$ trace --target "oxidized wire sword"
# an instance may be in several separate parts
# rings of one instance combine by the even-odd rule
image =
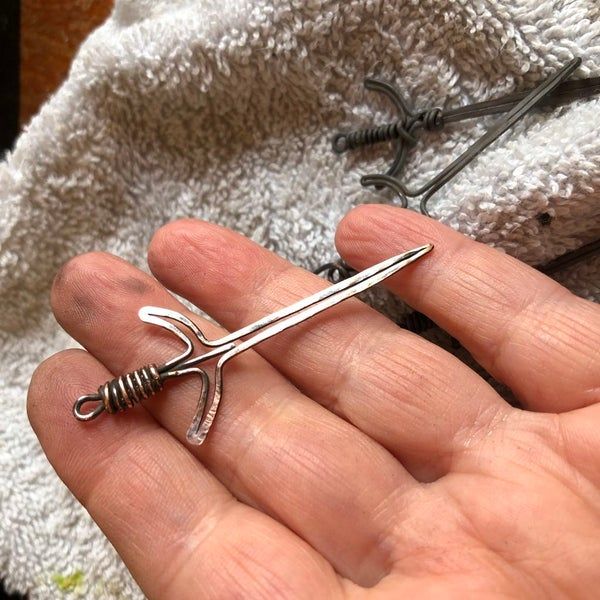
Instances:
[[[422,214],[431,216],[428,207],[430,199],[483,151],[534,108],[545,106],[558,106],[600,94],[600,77],[572,80],[566,80],[581,64],[581,58],[574,58],[531,90],[515,92],[503,97],[449,109],[437,107],[419,111],[412,111],[400,91],[387,82],[370,78],[365,80],[365,88],[385,95],[393,104],[400,115],[396,121],[382,125],[348,132],[340,132],[333,137],[332,144],[334,152],[341,154],[353,149],[385,142],[395,142],[396,153],[393,161],[385,173],[363,175],[360,181],[364,187],[387,188],[392,190],[402,207],[408,207],[408,198],[420,197],[419,209]],[[416,145],[420,133],[424,130],[441,130],[447,124],[499,113],[506,113],[500,121],[432,178],[419,187],[411,188],[398,178],[407,161],[410,149]],[[326,273],[328,279],[334,282],[352,275],[354,272],[341,258],[315,268],[315,273]],[[593,251],[598,251],[597,244]]]
[[[600,93],[600,77],[565,81],[581,64],[581,58],[574,58],[531,90],[513,93],[503,97],[451,109],[433,108],[416,112],[412,112],[399,90],[386,82],[374,79],[365,79],[365,89],[380,92],[390,99],[400,114],[399,120],[387,124],[346,133],[342,132],[335,135],[332,142],[334,152],[340,154],[352,149],[388,141],[396,141],[396,154],[392,163],[385,173],[364,175],[360,180],[364,187],[389,188],[394,192],[403,207],[408,207],[408,198],[421,197],[419,208],[422,214],[429,216],[428,203],[432,196],[445,185],[490,145],[534,108],[542,106],[560,106],[576,100],[590,97]],[[407,162],[409,150],[416,145],[419,134],[424,130],[440,130],[447,124],[498,113],[507,113],[500,121],[434,177],[417,188],[410,188],[397,177]]]
[[[74,416],[81,421],[91,421],[104,412],[111,414],[127,409],[159,392],[166,380],[186,375],[198,375],[201,380],[201,390],[198,405],[187,434],[187,440],[194,444],[201,444],[205,439],[215,418],[223,392],[223,368],[228,361],[264,341],[379,283],[428,253],[434,246],[427,244],[388,259],[293,304],[277,311],[249,325],[215,340],[208,340],[195,323],[181,313],[169,309],[147,306],[140,309],[139,318],[144,322],[162,327],[176,335],[185,344],[185,349],[180,355],[161,365],[151,364],[116,378],[101,385],[96,393],[82,396],[75,402],[73,409]],[[212,397],[208,402],[210,383],[209,375],[197,365],[217,358],[214,374]],[[193,357],[194,345],[191,336],[184,332],[181,326],[187,328],[208,351]],[[90,412],[83,412],[83,406],[89,403],[97,404]]]

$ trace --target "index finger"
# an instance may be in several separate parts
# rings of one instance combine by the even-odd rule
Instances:
[[[433,220],[408,210],[378,205],[364,205],[350,212],[337,228],[336,244],[342,257],[358,269],[388,256],[393,248],[423,239],[431,240],[436,249],[436,259],[429,268],[415,276],[409,273],[402,278],[389,279],[387,285],[416,309],[425,314],[460,341],[492,375],[509,386],[528,408],[554,412],[567,411],[597,402],[600,385],[600,307],[577,297],[551,279],[514,258],[472,240]]]

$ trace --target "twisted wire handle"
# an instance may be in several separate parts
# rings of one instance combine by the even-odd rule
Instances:
[[[102,411],[111,414],[128,409],[161,391],[163,387],[163,378],[156,364],[150,364],[110,380],[99,387],[97,393],[85,395],[78,398],[73,407],[74,416],[79,420],[86,421],[96,418]],[[83,406],[91,402],[99,403],[95,410],[84,413]]]

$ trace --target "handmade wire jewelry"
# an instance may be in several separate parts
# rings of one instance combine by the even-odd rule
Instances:
[[[427,244],[388,259],[255,322],[217,340],[208,340],[195,323],[181,313],[169,309],[147,306],[139,310],[139,318],[144,322],[158,326],[175,334],[185,344],[185,351],[162,365],[150,364],[111,380],[101,385],[96,393],[84,395],[78,398],[73,407],[73,414],[79,421],[92,421],[103,413],[112,414],[126,410],[160,392],[166,380],[188,375],[198,375],[201,381],[201,390],[197,408],[187,434],[187,441],[198,445],[203,443],[215,418],[223,392],[223,368],[228,361],[258,344],[366,290],[401,270],[431,251],[433,245]],[[206,371],[198,366],[202,363],[216,359],[211,397],[209,402],[210,379]],[[193,356],[194,340],[183,328],[187,328],[200,344],[209,349],[203,354]],[[83,408],[90,403],[96,405],[90,412]]]
[[[581,65],[581,58],[575,58],[532,90],[515,93],[495,99],[451,109],[434,108],[413,112],[399,90],[386,82],[370,78],[365,80],[365,89],[380,92],[390,99],[401,116],[395,122],[379,126],[335,135],[332,141],[333,151],[340,154],[356,148],[387,141],[397,141],[395,159],[385,173],[365,175],[361,179],[361,184],[366,187],[389,188],[397,195],[403,207],[408,206],[408,198],[421,196],[420,211],[430,217],[428,202],[435,193],[452,179],[490,145],[535,107],[563,105],[577,99],[585,98],[600,92],[600,77],[568,81],[564,80]],[[505,117],[438,174],[419,188],[409,189],[398,177],[405,165],[411,148],[416,145],[419,132],[443,129],[447,124],[499,113],[506,113]]]
[[[534,108],[549,106],[559,106],[600,93],[600,77],[565,81],[581,64],[581,58],[575,58],[532,90],[517,92],[495,99],[449,109],[435,107],[417,111],[412,110],[400,91],[387,82],[371,78],[364,79],[365,88],[382,94],[390,100],[398,112],[399,118],[391,123],[354,131],[337,133],[332,140],[333,152],[340,154],[362,147],[392,141],[396,148],[394,160],[385,173],[368,174],[361,177],[361,184],[365,187],[386,188],[392,190],[402,207],[408,207],[408,198],[420,197],[419,211],[424,215],[431,216],[428,204],[434,194],[450,181],[490,145]],[[414,148],[422,131],[442,130],[448,124],[500,113],[507,113],[500,121],[439,173],[419,188],[409,188],[399,177],[407,161],[410,149]],[[340,258],[316,268],[316,274],[324,273],[330,281],[338,281],[356,272]],[[580,257],[574,254],[563,262]],[[546,220],[540,220],[540,224],[547,224]]]

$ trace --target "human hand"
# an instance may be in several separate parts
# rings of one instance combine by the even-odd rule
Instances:
[[[338,228],[337,245],[343,258],[359,269],[429,241],[436,249],[385,283],[459,340],[490,373],[510,386],[527,410],[510,407],[489,385],[454,356],[398,326],[356,299],[348,301],[236,358],[226,369],[224,400],[205,446],[191,447],[184,438],[199,394],[196,379],[172,381],[158,397],[124,414],[83,425],[71,415],[72,401],[115,375],[169,358],[179,349],[168,335],[136,319],[141,305],[156,305],[186,312],[166,288],[187,298],[231,331],[321,288],[325,282],[230,231],[199,221],[178,221],[159,230],[149,247],[149,264],[158,281],[118,258],[98,253],[82,255],[63,266],[52,288],[52,306],[59,323],[88,350],[63,351],[42,363],[32,378],[28,403],[29,417],[51,464],[111,540],[145,593],[151,598],[275,598],[528,596],[589,597],[600,583],[600,307],[577,297],[531,268],[415,213],[384,206],[363,206],[351,212]],[[193,318],[211,339],[222,330],[198,317]]]

